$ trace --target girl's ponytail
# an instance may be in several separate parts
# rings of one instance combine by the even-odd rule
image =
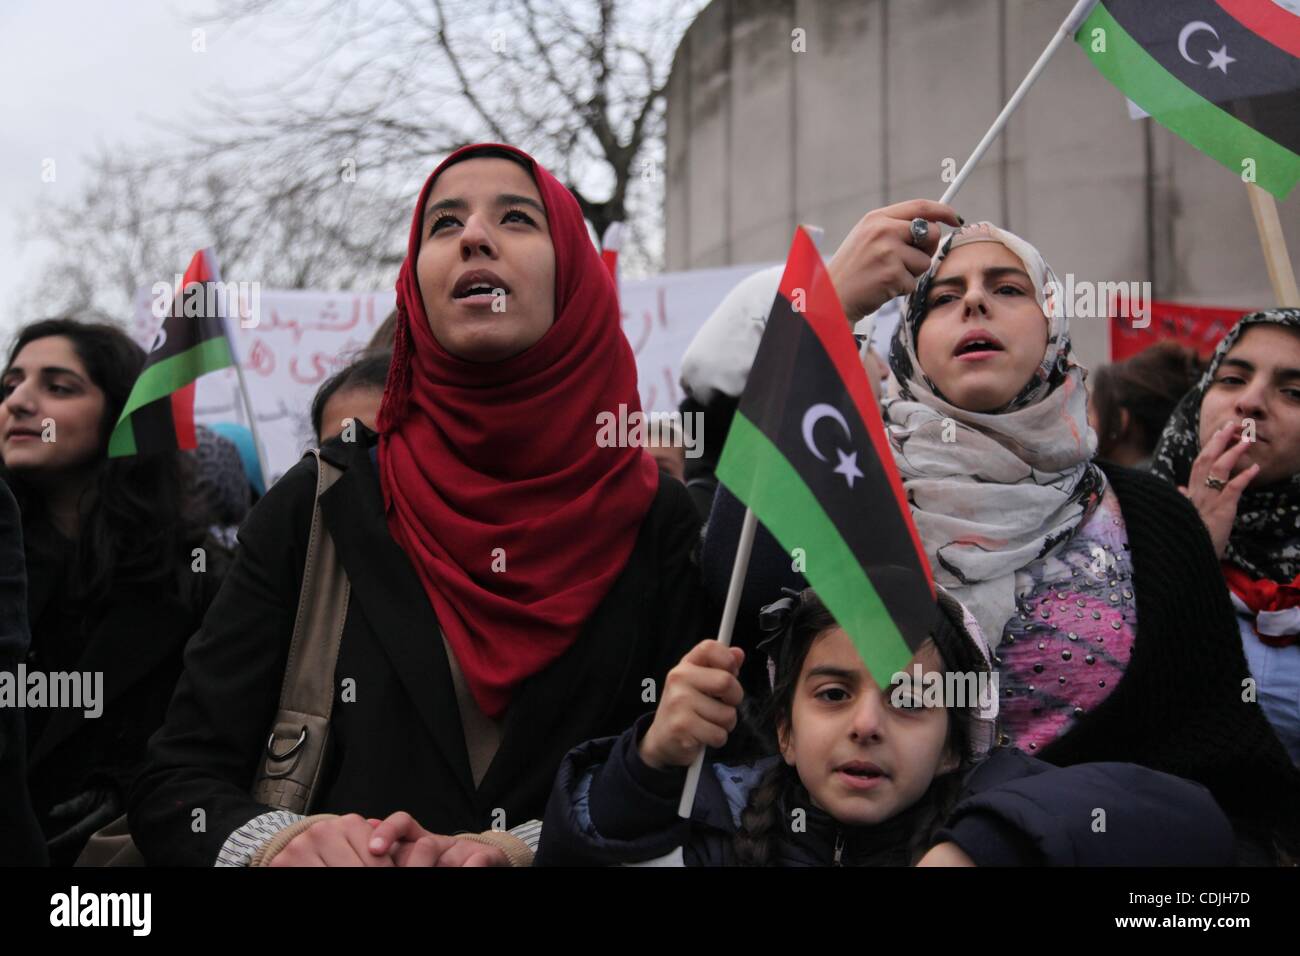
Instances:
[[[737,866],[774,866],[774,851],[779,829],[783,822],[780,806],[780,798],[789,781],[791,769],[783,760],[779,760],[766,771],[750,795],[748,803],[741,815],[741,826],[735,837],[734,846]]]

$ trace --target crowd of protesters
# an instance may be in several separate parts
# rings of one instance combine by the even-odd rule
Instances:
[[[993,699],[931,706],[893,698],[780,545],[760,527],[730,648],[715,641],[745,508],[713,475],[775,290],[770,275],[748,279],[708,318],[683,366],[684,413],[703,416],[702,455],[686,458],[671,426],[649,442],[609,448],[594,439],[602,411],[640,408],[633,353],[622,331],[616,290],[572,193],[525,153],[484,144],[458,150],[431,172],[415,202],[394,312],[367,349],[322,385],[309,411],[317,449],[267,488],[246,428],[201,427],[195,450],[109,458],[108,443],[145,356],[119,328],[65,318],[21,328],[0,378],[0,673],[103,675],[90,707],[0,706],[0,864],[103,863],[101,836],[118,826],[146,864],[208,866],[614,865],[673,858],[687,865],[1295,864],[1300,838],[1300,310],[1272,309],[1244,316],[1205,365],[1171,342],[1091,373],[1076,362],[1054,272],[1031,242],[991,223],[964,223],[950,207],[918,199],[866,213],[826,266],[850,322],[908,296],[887,356],[863,352],[912,517],[937,585],[937,625],[913,658],[917,674],[995,677]],[[258,774],[303,744],[273,734],[324,534],[344,575],[324,760],[305,807],[269,802]],[[688,767],[708,751],[691,818],[676,815]]]

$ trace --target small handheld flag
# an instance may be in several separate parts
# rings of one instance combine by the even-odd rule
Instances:
[[[795,237],[779,290],[717,469],[718,479],[749,507],[786,550],[802,556],[805,577],[853,641],[871,673],[882,683],[904,668],[932,628],[937,614],[933,580],[853,335],[835,289],[809,236],[800,228]]]
[[[1175,3],[1146,0],[1102,0],[1076,33],[1076,40],[1102,75],[1158,122],[1235,173],[1283,200],[1300,179],[1300,16],[1268,0],[1179,0]]]
[[[195,380],[201,375],[235,364],[225,329],[223,294],[215,256],[209,248],[194,254],[138,378],[109,440],[108,457],[121,457],[197,447],[194,417]]]
[[[765,330],[717,468],[717,477],[747,506],[719,629],[719,642],[729,644],[759,517],[785,549],[803,556],[803,574],[849,636],[872,675],[883,684],[904,667],[929,634],[938,614],[933,577],[914,525],[879,412],[839,297],[810,236],[801,227],[796,234]],[[689,768],[678,809],[679,817],[690,818],[705,755],[702,750]]]

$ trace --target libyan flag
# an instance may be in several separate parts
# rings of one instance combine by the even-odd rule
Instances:
[[[1077,32],[1076,39],[1101,73],[1155,120],[1239,175],[1252,172],[1257,185],[1283,200],[1300,178],[1300,16],[1270,0],[1102,0]]]
[[[220,276],[213,251],[205,249],[195,253],[183,277],[182,288],[178,290],[109,440],[109,458],[196,448],[197,440],[194,418],[195,380],[201,375],[235,364],[221,313],[225,293],[218,294]]]
[[[717,477],[753,512],[787,551],[803,556],[803,574],[852,641],[877,682],[882,686],[906,666],[916,649],[930,634],[937,615],[934,586],[870,386],[837,294],[809,236],[799,228],[761,342],[717,469]]]

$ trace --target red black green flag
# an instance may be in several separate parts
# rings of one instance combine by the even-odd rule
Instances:
[[[905,667],[918,646],[928,637],[936,618],[935,588],[861,359],[837,294],[809,236],[799,229],[717,470],[718,478],[747,505],[787,551],[801,550],[804,576],[854,642],[872,675],[882,684]]]
[[[143,367],[110,438],[108,453],[111,458],[197,447],[194,418],[194,383],[198,376],[235,364],[225,329],[224,292],[214,254],[205,248],[193,256]]]
[[[1300,16],[1268,0],[1101,0],[1074,37],[1103,75],[1158,122],[1239,175],[1252,170],[1258,186],[1283,199],[1300,179]]]

